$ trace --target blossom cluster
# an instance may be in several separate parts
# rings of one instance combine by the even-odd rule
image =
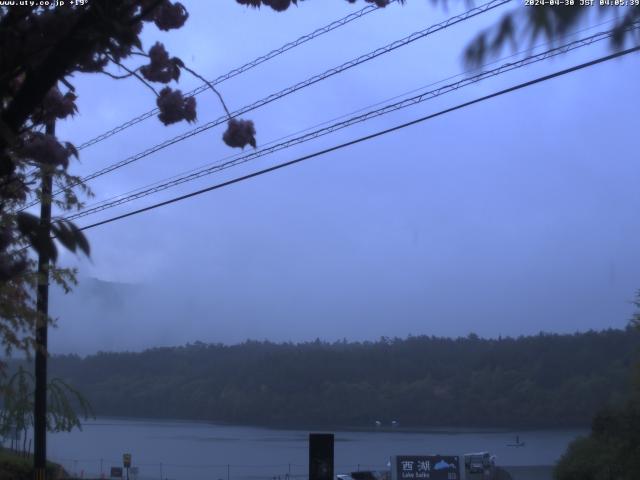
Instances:
[[[297,0],[235,0],[240,4],[258,8],[262,5],[268,6],[277,11],[283,11],[288,9],[292,4],[297,5]],[[365,0],[366,2],[375,4],[379,7],[385,7],[391,3],[391,0]],[[350,3],[354,3],[358,0],[346,0]],[[405,0],[399,0],[403,3]]]
[[[70,156],[79,156],[76,148],[69,142],[59,142],[55,136],[39,132],[30,132],[24,136],[22,144],[17,150],[17,154],[22,158],[26,160],[30,160],[41,165],[46,165],[54,167],[60,166],[66,169],[68,166]]]
[[[223,135],[223,140],[228,146],[236,148],[243,148],[247,145],[250,145],[254,148],[256,148],[256,141],[255,137],[256,133],[255,127],[253,121],[231,118],[228,122],[226,130]]]
[[[189,122],[194,122],[196,118],[196,99],[192,96],[185,98],[180,90],[174,90],[168,87],[166,87],[161,90],[157,100],[157,105],[160,111],[158,118],[166,125],[185,120]]]
[[[149,81],[161,83],[168,83],[173,80],[177,81],[180,76],[180,61],[177,57],[170,58],[168,53],[162,43],[156,42],[149,50],[150,63],[141,67],[140,72]]]
[[[277,11],[283,11],[289,8],[291,4],[297,4],[297,0],[237,0],[237,3],[250,6],[256,8],[260,7],[262,5],[268,6]]]

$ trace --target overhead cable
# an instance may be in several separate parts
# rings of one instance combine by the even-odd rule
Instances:
[[[624,50],[547,75],[477,98],[420,118],[404,123],[328,148],[267,168],[220,183],[183,195],[136,210],[81,227],[80,230],[87,230],[133,216],[193,197],[259,176],[317,157],[394,132],[467,107],[473,105],[562,76],[636,52],[640,50],[640,45]]]
[[[474,8],[394,42],[324,72],[266,97],[231,113],[230,117],[235,117],[264,106],[281,98],[382,55],[407,45],[415,41],[481,14],[513,0],[493,0],[481,6]],[[80,182],[70,185],[53,193],[56,196],[82,183],[87,182],[116,170],[146,157],[172,145],[185,140],[226,122],[230,116],[222,116],[217,119],[206,123],[202,125],[147,149],[86,176],[82,178]],[[39,201],[33,201],[22,208],[21,211],[36,205]]]
[[[488,78],[493,77],[539,62],[555,57],[609,38],[613,35],[613,31],[608,31],[595,34],[514,62],[507,63],[497,67],[440,87],[346,119],[287,140],[199,170],[123,197],[94,206],[65,217],[65,220],[71,221],[109,209],[212,174],[291,147],[380,116],[418,104],[476,83]],[[636,23],[634,29],[640,27],[640,23]]]
[[[400,99],[432,87],[450,82],[455,79],[467,76],[480,68],[484,68],[498,64],[504,64],[507,60],[518,57],[524,53],[530,53],[542,47],[556,44],[557,40],[542,43],[522,51],[516,52],[484,64],[480,67],[471,71],[467,71],[452,75],[445,78],[394,96],[382,101],[362,107],[356,110],[288,134],[263,144],[262,148],[267,147],[310,131],[367,110],[386,104],[394,100]],[[211,162],[173,175],[116,195],[99,200],[83,207],[83,211],[130,195],[205,169],[244,155],[241,152],[224,157],[216,162]],[[577,35],[604,25],[613,23],[616,19],[610,19],[564,35],[559,38],[575,37]]]

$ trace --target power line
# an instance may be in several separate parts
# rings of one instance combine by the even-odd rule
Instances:
[[[487,3],[450,18],[444,21],[412,34],[340,65],[266,97],[231,113],[231,117],[235,117],[264,106],[277,100],[363,63],[407,45],[415,41],[498,7],[512,0],[492,0]],[[87,182],[137,161],[172,145],[185,140],[223,123],[228,120],[229,116],[222,116],[217,119],[153,146],[145,150],[84,177],[80,182]],[[79,181],[53,193],[56,196],[78,185]],[[39,201],[34,201],[21,208],[20,212],[35,205]]]
[[[100,212],[159,192],[167,189],[250,161],[273,153],[314,139],[371,119],[415,105],[481,81],[488,78],[493,77],[578,49],[609,38],[613,35],[613,31],[608,31],[595,34],[585,38],[530,56],[518,61],[504,64],[499,67],[478,73],[478,74],[402,100],[321,128],[273,145],[235,158],[153,186],[99,205],[95,206],[65,217],[65,220],[70,221]],[[632,25],[637,29],[640,23]]]
[[[389,128],[325,149],[264,169],[220,183],[180,196],[98,222],[80,228],[80,230],[86,230],[110,223],[148,211],[152,210],[193,197],[259,176],[335,151],[379,137],[446,114],[509,93],[571,73],[589,67],[609,61],[640,50],[640,46],[636,46],[594,60],[525,82],[516,85],[493,93],[440,111],[393,127]]]
[[[394,96],[360,108],[354,111],[350,112],[278,138],[263,144],[263,148],[280,142],[298,135],[332,123],[368,109],[382,105],[389,102],[440,84],[468,75],[478,69],[474,69],[455,74],[445,78]],[[243,155],[242,153],[237,153],[225,157],[216,162],[211,162],[151,183],[92,203],[84,207],[81,211],[85,211],[123,198],[142,191],[185,176],[202,171],[207,168],[221,164],[226,160],[239,157]],[[480,67],[486,67],[500,63],[519,56],[524,53],[538,50],[539,48],[555,44],[555,41],[548,41],[526,49],[486,63]],[[577,35],[604,25],[613,23],[616,19],[610,19],[585,28],[558,37],[561,39],[572,37]],[[637,27],[637,24],[632,24],[626,31]]]
[[[218,77],[210,82],[212,85],[216,85],[243,73],[263,63],[311,40],[330,32],[381,8],[374,5],[368,5],[360,10],[350,14],[299,38],[267,53],[241,66],[236,68],[225,74]],[[87,141],[78,146],[76,150],[81,150],[100,142],[120,132],[157,114],[160,110],[156,108],[146,112]],[[194,96],[207,90],[208,86],[205,84],[202,85],[186,93],[185,96]],[[391,0],[391,4],[398,0]]]

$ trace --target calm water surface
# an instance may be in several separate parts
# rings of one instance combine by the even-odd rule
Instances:
[[[138,480],[156,479],[199,480],[270,479],[290,473],[293,477],[306,475],[307,471],[309,430],[286,430],[168,421],[99,419],[85,424],[82,431],[49,435],[49,457],[62,463],[69,472],[86,476],[99,476],[101,471],[108,476],[111,466],[121,466],[123,452],[132,453],[133,464],[139,468]],[[336,473],[345,473],[359,469],[384,469],[390,455],[405,454],[458,454],[486,450],[496,455],[499,465],[551,465],[557,460],[571,440],[586,433],[586,430],[494,431],[439,429],[422,432],[384,431],[336,431],[335,457]],[[520,448],[508,447],[517,434],[527,446]]]

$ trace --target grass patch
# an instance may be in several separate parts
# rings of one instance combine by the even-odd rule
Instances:
[[[0,449],[0,480],[33,480],[33,455],[25,456],[16,453],[6,449]],[[58,464],[51,462],[47,462],[47,478],[55,479],[68,477],[67,472]]]

